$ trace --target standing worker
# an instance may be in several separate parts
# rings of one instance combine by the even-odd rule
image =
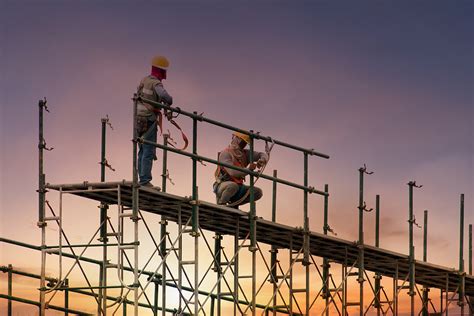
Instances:
[[[243,184],[247,173],[234,169],[218,166],[215,175],[216,181],[213,187],[215,195],[216,193],[217,204],[223,205],[236,206],[245,204],[250,202],[249,186]],[[250,143],[250,139],[249,135],[237,132],[234,132],[230,145],[218,154],[218,161],[227,164],[242,168],[248,168],[251,172],[257,168],[262,168],[267,162],[269,158],[267,153],[253,151],[253,162],[250,161],[250,151],[244,148]],[[263,195],[262,189],[254,186],[254,201],[259,200]]]
[[[151,74],[142,79],[138,88],[138,94],[143,98],[168,105],[172,105],[173,99],[163,87],[162,80],[167,79],[167,70],[169,66],[169,62],[167,58],[163,56],[156,56],[152,59],[151,66]],[[161,117],[160,109],[157,109],[152,105],[142,101],[137,103],[136,129],[137,135],[145,140],[156,143],[157,141],[157,126]],[[139,185],[147,187],[154,187],[151,182],[152,178],[152,170],[153,160],[156,160],[156,147],[149,144],[139,144],[138,161],[138,165]]]

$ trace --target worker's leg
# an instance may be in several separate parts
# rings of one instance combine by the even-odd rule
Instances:
[[[262,198],[263,194],[263,193],[262,189],[258,188],[259,187],[254,187],[254,201],[256,201]],[[239,204],[242,205],[250,202],[250,191],[249,193],[245,200]],[[250,188],[249,186],[245,186],[246,189],[249,190],[250,190]]]
[[[216,196],[217,200],[217,204],[224,204],[228,203],[233,196],[239,191],[239,186],[237,183],[230,181],[221,182],[217,189]]]
[[[139,151],[138,158],[139,160],[138,165],[139,179],[140,177],[139,183],[142,185],[147,183],[152,180],[152,171],[153,161],[156,157],[156,147],[152,145],[146,144],[141,144]],[[147,125],[151,127],[145,134],[144,139],[152,142],[156,143],[157,137],[157,128],[153,121],[148,121]]]

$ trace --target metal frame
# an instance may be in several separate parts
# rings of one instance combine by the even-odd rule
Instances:
[[[154,315],[172,313],[183,315],[222,315],[224,302],[233,303],[233,315],[250,313],[254,316],[257,312],[277,314],[310,315],[321,298],[324,308],[321,315],[330,315],[331,306],[340,315],[349,315],[347,307],[358,306],[360,315],[366,315],[371,308],[376,308],[377,315],[398,314],[398,298],[403,289],[408,289],[411,300],[411,315],[415,313],[414,298],[418,294],[422,301],[421,313],[428,314],[428,304],[437,312],[428,295],[429,288],[439,284],[439,279],[431,282],[426,275],[445,273],[444,285],[440,286],[442,295],[440,311],[447,315],[451,302],[456,301],[464,315],[464,307],[467,303],[472,314],[472,305],[468,295],[474,294],[467,284],[474,284],[474,278],[464,272],[464,195],[461,195],[459,270],[455,273],[427,263],[427,211],[424,223],[424,263],[416,262],[413,244],[413,229],[416,224],[413,207],[413,188],[418,187],[414,181],[409,182],[409,257],[403,256],[379,248],[380,195],[376,195],[376,227],[375,248],[364,242],[364,212],[368,212],[364,198],[364,174],[372,174],[364,167],[359,169],[359,237],[356,245],[328,235],[332,230],[328,224],[329,189],[327,184],[322,192],[309,185],[308,156],[315,156],[328,159],[327,155],[276,140],[256,132],[243,130],[202,116],[148,100],[134,95],[134,119],[137,103],[142,101],[192,119],[193,125],[192,152],[186,152],[169,146],[168,135],[163,135],[163,144],[149,142],[137,136],[134,121],[132,182],[105,183],[105,167],[111,168],[106,159],[106,127],[109,118],[102,119],[101,168],[101,184],[87,183],[80,185],[47,185],[43,168],[43,150],[48,150],[43,135],[43,110],[47,109],[45,100],[39,101],[39,181],[38,188],[39,216],[38,225],[42,231],[41,247],[37,247],[3,239],[0,240],[41,251],[41,275],[36,276],[40,281],[40,303],[33,303],[39,306],[41,316],[50,308],[57,308],[48,304],[57,291],[73,292],[93,297],[97,303],[97,314],[104,315],[113,307],[114,313],[121,309],[126,315],[128,305],[133,306],[133,314],[138,315],[141,308],[149,309]],[[279,145],[303,153],[303,184],[294,183],[277,177],[276,169],[272,176],[225,164],[198,154],[197,137],[199,121],[230,130],[244,133],[250,136],[250,155],[253,156],[255,142],[261,140]],[[250,212],[246,214],[199,200],[197,183],[198,163],[206,162],[246,172],[250,178]],[[62,227],[63,209],[63,194],[73,194],[100,201],[99,227],[88,243],[78,245],[70,244]],[[163,150],[162,193],[153,192],[138,185],[137,164],[137,147],[141,144],[151,144]],[[276,223],[277,183],[303,190],[303,227],[291,228]],[[166,194],[169,177],[167,162],[169,152],[192,158],[192,178],[191,197],[186,199]],[[272,207],[272,224],[258,217],[254,194],[254,183],[258,177],[273,182]],[[324,215],[323,234],[310,232],[308,199],[311,192],[324,197]],[[142,268],[138,263],[140,241],[138,231],[142,223],[155,248]],[[209,222],[209,215],[215,208],[235,218],[235,226],[230,230]],[[46,277],[46,254],[58,254],[59,276],[48,286],[45,281],[54,280]],[[99,264],[99,286],[93,286],[80,266],[82,261]],[[348,280],[355,275],[359,284],[359,302],[347,302]],[[58,245],[46,245],[46,226],[49,222],[58,223]],[[87,282],[86,286],[70,286],[68,278],[75,266],[80,268]],[[151,230],[141,211],[161,214],[160,229],[158,233]],[[10,267],[1,270],[9,274],[8,295],[0,297],[9,299],[8,311],[11,315],[11,300],[22,300],[12,295],[12,273],[24,274]],[[57,190],[59,194],[59,216],[46,200],[47,189]],[[193,260],[184,260],[183,254],[184,238],[189,234],[193,241]],[[247,248],[251,256],[251,274],[242,274],[241,256]],[[273,294],[267,304],[258,304],[257,300],[268,280]],[[103,260],[95,260],[84,257],[84,252],[90,247],[101,247]],[[168,288],[176,288],[179,294],[178,305],[174,308],[168,308]],[[304,270],[304,288],[295,288],[293,281],[297,267]],[[373,295],[372,302],[364,309],[364,284],[367,280]],[[381,284],[382,276],[391,277],[393,281],[392,299]],[[110,285],[107,281],[108,269],[116,269],[120,285]],[[110,204],[117,204],[117,231],[112,224],[108,210]],[[212,275],[211,270],[215,272],[215,283],[209,292],[199,288]],[[472,274],[472,225],[469,225],[469,273]],[[341,279],[336,281],[329,270],[335,265],[340,265],[342,273]],[[63,257],[75,259],[73,266],[63,275]],[[145,270],[156,254],[160,259],[158,267],[151,272]],[[126,218],[131,219],[132,240],[125,240]],[[232,255],[228,256],[225,249],[226,235],[233,239]],[[262,279],[257,278],[257,265],[264,264],[268,274]],[[108,247],[117,248],[117,263],[110,263]],[[178,224],[177,235],[172,237],[167,227],[170,221]],[[289,261],[286,267],[278,258],[284,250],[288,252]],[[251,280],[250,297],[245,296],[243,280]],[[107,296],[107,289],[122,289],[118,297]],[[153,304],[145,292],[152,283],[154,287]],[[200,274],[206,258],[213,258],[205,274]],[[261,242],[271,245],[269,259],[264,254]],[[133,274],[133,284],[125,284],[125,273]],[[214,234],[214,248],[207,240],[208,230]],[[69,301],[65,298],[65,313],[81,312],[68,309]],[[317,289],[317,283],[320,288],[313,300],[309,289]],[[172,266],[169,256],[177,257],[177,268]],[[373,259],[383,257],[379,267],[374,266]],[[322,271],[318,266],[315,256],[322,258]],[[278,239],[274,233],[275,229],[286,235]],[[368,270],[375,270],[374,283],[369,276]],[[185,270],[189,265],[193,267],[191,278]],[[200,244],[207,246],[209,253],[200,251]],[[133,260],[128,259],[127,251],[133,251]],[[100,234],[99,245],[91,242]],[[283,294],[283,288],[288,288],[288,299]],[[46,204],[53,216],[46,216]],[[115,237],[117,243],[109,242],[108,237]],[[75,248],[83,248],[79,255],[74,252]],[[422,295],[416,284],[423,284]],[[158,242],[154,237],[155,233],[161,237]],[[304,305],[299,298],[304,293]],[[274,234],[265,239],[266,233]]]

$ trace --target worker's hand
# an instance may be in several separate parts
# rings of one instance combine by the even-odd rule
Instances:
[[[173,112],[169,111],[165,111],[165,115],[168,120],[171,120],[173,117]]]
[[[263,158],[260,158],[257,162],[257,164],[258,168],[262,168],[267,162],[267,160],[266,159],[262,157]]]
[[[248,167],[248,169],[252,171],[256,169],[257,165],[258,164],[253,163],[250,163]]]

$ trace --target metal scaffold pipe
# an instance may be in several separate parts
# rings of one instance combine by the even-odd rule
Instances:
[[[310,230],[309,226],[308,203],[308,192],[304,190],[303,194],[304,202],[303,200],[304,208],[304,253],[303,264],[305,268],[305,314],[309,316],[310,302],[310,296],[309,298],[310,290]],[[308,185],[308,153],[304,153],[304,171],[303,173],[304,177],[303,182],[305,187],[309,186]]]
[[[380,295],[381,287],[380,282],[381,284],[381,275],[377,273],[376,272],[375,279],[375,306],[377,310],[377,316],[380,316],[381,310],[381,302]],[[379,235],[380,229],[379,224],[380,226],[380,195],[376,195],[376,201],[375,205],[376,211],[376,217],[375,221],[376,225],[375,234],[375,246],[379,248],[379,240],[380,236]]]
[[[252,292],[251,306],[252,316],[256,316],[256,268],[256,252],[257,248],[256,239],[256,214],[255,193],[254,189],[255,179],[253,174],[250,174],[250,196],[249,194],[250,204],[249,222],[250,228],[250,244],[249,251],[251,251],[252,261]],[[254,139],[253,135],[250,135],[249,154],[249,161],[253,163],[254,155]]]
[[[137,142],[152,145],[161,149],[165,149],[165,148],[169,151],[195,159],[198,161],[207,162],[217,165],[225,167],[231,169],[240,171],[250,175],[257,176],[260,178],[266,179],[271,181],[275,181],[279,183],[306,191],[310,193],[314,193],[323,196],[327,194],[323,191],[318,190],[313,187],[307,187],[285,180],[277,178],[256,172],[230,164],[225,163],[203,156],[196,154],[191,153],[174,148],[170,147],[166,147],[161,144],[156,143],[139,138],[138,137]]]
[[[194,202],[192,206],[192,235],[194,238],[194,314],[198,316],[199,310],[199,244],[199,210],[198,197],[197,174],[197,161],[194,157],[192,160],[192,198]],[[192,147],[193,155],[197,155],[197,118],[193,117],[193,142]],[[198,113],[194,112],[194,116]]]
[[[137,148],[138,144],[136,140],[138,136],[137,129],[137,107],[138,105],[137,100],[136,93],[134,98],[133,113],[133,142],[132,140],[133,148],[132,152],[133,158],[133,162],[132,164],[133,168],[132,172],[133,176],[132,201],[132,218],[134,229],[134,265],[133,270],[134,278],[134,282],[133,286],[134,290],[134,316],[138,316],[138,291],[139,287],[138,272],[138,262],[139,258],[138,253],[138,223],[139,201],[139,186],[138,181],[137,158]],[[126,312],[126,307],[124,309]]]
[[[427,247],[428,241],[427,243],[428,229],[428,212],[426,209],[424,212],[423,237],[423,261],[427,263]],[[430,291],[428,287],[424,286],[423,289],[423,295],[422,299],[423,303],[423,308],[422,315],[424,316],[428,316],[429,314],[428,306],[429,302],[429,291]]]
[[[460,194],[460,222],[459,257],[459,267],[460,279],[458,295],[459,299],[458,300],[458,305],[461,309],[461,315],[464,315],[464,306],[465,308],[464,299],[464,295],[465,291],[464,286],[465,282],[464,259],[464,194]]]
[[[40,295],[40,316],[45,316],[46,304],[45,295],[45,291],[46,256],[46,252],[43,250],[46,246],[46,222],[44,221],[45,215],[45,196],[46,192],[45,187],[45,175],[43,169],[43,151],[45,148],[45,143],[43,133],[43,111],[46,107],[46,99],[44,100],[39,100],[38,107],[39,105],[39,139],[38,148],[39,156],[38,163],[39,173],[38,177],[39,181],[38,186],[38,211],[39,209],[38,225],[41,229],[41,247],[42,251],[41,256],[41,264]]]
[[[323,297],[325,300],[326,316],[329,316],[329,301],[330,297],[329,282],[329,270],[330,266],[328,258],[323,258]],[[324,196],[324,210],[323,227],[323,231],[324,235],[327,235],[329,230],[328,217],[329,195],[328,194]],[[325,183],[325,193],[329,193],[329,185]]]
[[[102,253],[102,260],[103,262],[100,266],[99,281],[99,285],[104,288],[99,288],[99,295],[98,299],[100,303],[98,306],[98,314],[106,316],[107,302],[107,265],[105,264],[108,260],[107,245],[108,241],[107,234],[107,223],[108,213],[107,215],[108,208],[108,204],[100,203],[100,218],[99,222],[101,226],[100,235],[100,240],[103,244]],[[106,158],[106,127],[109,122],[108,116],[107,118],[101,118],[101,152],[100,175],[100,181],[105,183],[106,177],[105,168],[108,164]]]
[[[162,109],[187,116],[193,119],[196,119],[200,121],[209,123],[216,126],[246,134],[253,137],[254,139],[258,139],[266,141],[273,142],[278,145],[292,149],[298,151],[304,152],[310,155],[312,155],[327,159],[329,159],[329,155],[317,152],[313,149],[307,149],[297,146],[273,139],[270,137],[263,136],[258,133],[251,132],[217,121],[205,117],[201,114],[197,114],[197,112],[192,113],[182,110],[178,107],[172,107],[162,103],[157,102],[135,95],[133,100],[143,101],[157,108]]]
[[[359,218],[358,225],[359,223],[358,253],[358,277],[357,281],[359,282],[359,312],[360,316],[364,316],[364,286],[365,278],[364,280],[365,268],[364,229],[364,212],[370,212],[371,210],[367,209],[364,199],[364,174],[370,175],[374,172],[368,172],[367,168],[364,163],[364,167],[358,169],[359,173],[359,203],[358,207],[359,213]]]
[[[415,279],[415,253],[413,233],[414,225],[416,223],[414,215],[413,206],[413,188],[421,188],[422,185],[418,186],[415,181],[411,181],[408,183],[409,189],[409,221],[408,219],[409,225],[409,263],[410,261],[409,270],[409,289],[410,303],[411,315],[414,316],[415,312],[415,294],[416,296],[415,287],[416,286]]]
[[[271,248],[271,279],[273,287],[273,294],[277,291],[277,260],[278,250],[276,246],[272,245]],[[277,182],[273,181],[272,190],[272,222],[276,223],[277,191]],[[278,296],[274,295],[273,300],[273,316],[276,316],[277,314],[275,307],[277,304],[277,297]],[[277,170],[273,170],[273,177],[276,178],[277,176]]]
[[[167,221],[165,217],[161,215],[160,226],[160,240],[162,240],[161,247],[161,256],[163,259],[166,255],[167,241],[166,243],[167,225]],[[167,162],[168,162],[167,155],[167,149],[163,149],[162,162],[162,191],[166,193],[167,187],[167,181],[169,177]],[[163,307],[166,306],[166,297],[167,293],[166,288],[166,284],[167,272],[166,265],[163,265],[162,270],[162,276],[161,289],[162,301],[161,303]],[[169,139],[169,134],[164,133],[163,136],[163,145],[167,148]],[[158,286],[156,283],[155,290],[155,295],[158,296]],[[166,312],[165,309],[162,309],[162,316],[165,316]],[[157,309],[155,309],[154,315],[157,316]]]
[[[469,274],[472,275],[473,275],[473,268],[472,259],[473,261],[472,254],[472,246],[473,242],[472,229],[473,225],[471,224],[469,224],[469,239],[468,243],[469,243],[468,247],[469,259],[468,257],[469,265]],[[473,304],[474,306],[474,297],[469,297],[469,308],[471,316],[473,313],[474,315],[474,309]]]
[[[473,232],[472,234],[473,228],[472,230],[473,226],[471,223],[469,226],[469,274],[472,275],[473,275],[473,259],[472,255],[473,243]]]

